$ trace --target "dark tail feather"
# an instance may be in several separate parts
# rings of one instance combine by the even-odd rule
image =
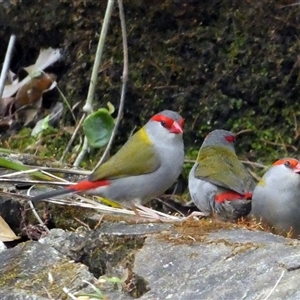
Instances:
[[[71,188],[63,188],[47,192],[40,194],[29,199],[35,204],[44,200],[54,197],[67,194],[76,193],[76,191],[70,187]]]

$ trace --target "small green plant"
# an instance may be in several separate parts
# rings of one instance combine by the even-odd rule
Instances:
[[[111,115],[114,111],[114,106],[110,103],[108,103],[108,109],[104,108],[99,108],[96,112],[92,113],[84,120],[83,125],[83,130],[86,137],[90,146],[94,148],[99,148],[105,146],[108,142],[111,136],[114,126],[115,122]]]
[[[88,297],[89,300],[91,300],[95,299],[100,300],[107,299],[106,297],[98,287],[91,283],[87,281],[83,280],[83,282],[87,283],[95,292],[96,293],[85,293],[77,295],[77,298],[74,299],[78,299],[78,297]],[[124,281],[125,280],[117,277],[108,277],[104,275],[105,276],[101,276],[98,281],[100,283],[113,283],[118,285],[120,288]]]

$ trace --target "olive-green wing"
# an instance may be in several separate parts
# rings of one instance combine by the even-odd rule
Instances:
[[[195,177],[232,190],[238,193],[242,194],[246,192],[253,191],[254,187],[254,182],[252,178],[246,169],[243,165],[238,159],[235,153],[226,148],[217,146],[208,146],[210,147],[205,147],[200,150],[197,159],[198,165],[194,172]]]
[[[132,136],[122,148],[113,156],[90,175],[88,179],[91,181],[95,181],[103,179],[113,179],[144,174],[150,173],[158,169],[160,165],[160,161],[158,155],[155,154],[154,148],[144,128],[142,128]]]

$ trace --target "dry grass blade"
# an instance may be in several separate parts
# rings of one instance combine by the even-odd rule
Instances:
[[[15,199],[30,200],[31,197],[25,195],[14,193],[7,192],[1,191],[0,190],[0,195],[6,197],[11,197],[9,198]]]
[[[0,176],[0,182],[11,183],[38,185],[68,186],[77,183],[70,182],[49,173],[45,172],[40,169],[33,169],[7,174]],[[94,209],[100,211],[104,213],[113,214],[121,214],[131,216],[135,215],[134,211],[126,209],[117,208],[111,207],[81,196],[77,195],[81,200],[81,202],[72,201],[60,199],[48,199],[47,202],[49,202],[64,205],[68,205],[89,208]],[[174,216],[170,215],[151,209],[147,209],[148,211],[143,210],[139,209],[138,211],[141,217],[145,218],[149,218],[153,219],[153,215],[157,215],[162,218],[166,220],[170,220],[179,221],[181,218]],[[54,179],[56,179],[59,181],[44,181],[40,180],[20,179],[14,179],[11,177],[18,177],[32,173],[38,171],[40,171],[44,173]],[[31,189],[28,189],[28,196],[19,195],[17,194],[0,192],[2,194],[6,196],[16,197],[22,199],[31,200],[29,194]],[[43,223],[36,212],[30,200],[29,201],[32,210],[39,222],[43,225]],[[62,170],[65,171],[65,169]]]
[[[73,169],[61,168],[47,167],[33,166],[29,166],[36,169],[39,171],[45,171],[58,173],[62,173],[78,175],[89,175],[91,172],[92,171]]]
[[[279,278],[276,283],[272,289],[269,293],[263,300],[267,300],[271,295],[274,291],[280,282],[285,272],[285,270],[283,270]]]
[[[129,216],[134,216],[135,214],[133,210],[131,210],[124,208],[117,208],[111,207],[81,196],[77,196],[81,198],[81,202],[73,201],[62,199],[48,199],[47,202],[52,203],[63,205],[80,207],[94,209],[102,213],[111,214],[119,214]],[[156,214],[162,217],[161,221],[162,220],[168,220],[179,221],[182,219],[181,218],[174,216],[165,214],[161,212],[154,210],[150,209],[153,213],[151,214],[150,212],[148,213],[142,210],[138,210],[139,213],[141,217],[146,218],[153,219],[153,214]]]
[[[31,170],[27,170],[16,172],[11,173],[7,174],[0,175],[0,178],[4,178],[17,177],[19,176],[28,174],[33,173],[39,171],[38,169],[29,169]]]
[[[4,174],[0,176],[0,182],[16,183],[42,184],[49,185],[66,185],[75,184],[58,176],[57,176],[43,170],[44,169],[39,169],[35,168],[37,169],[33,169],[15,172],[7,174]],[[51,179],[53,179],[57,180],[56,182],[50,181],[43,181],[33,180],[27,179],[29,180],[15,179],[9,179],[15,177],[20,177],[23,175],[32,174],[30,173],[40,172],[45,175]],[[80,174],[83,172],[73,172],[76,174]],[[65,170],[67,174],[67,172],[65,169],[64,172]]]
[[[63,186],[66,186],[71,185],[76,183],[68,182],[62,182],[46,181],[30,180],[26,180],[6,178],[0,178],[0,182],[6,183],[17,184],[30,184],[34,185],[38,184],[43,185]]]
[[[62,178],[55,175],[51,174],[48,172],[41,170],[40,171],[40,172],[54,179],[59,180],[66,183],[70,183],[70,182]]]
[[[58,180],[61,180],[63,182],[68,182],[68,181],[52,174],[44,171],[43,170],[35,169],[30,169],[32,170],[27,170],[16,172],[11,173],[7,174],[4,174],[0,176],[0,179],[3,178],[19,177],[23,175],[25,175],[36,172],[40,172],[46,175],[51,178]]]
[[[0,167],[7,169],[12,170],[19,172],[26,171],[31,171],[32,169],[32,167],[23,165],[24,164],[2,157],[0,157]],[[41,173],[37,170],[34,171],[36,172],[31,172],[30,175],[38,179],[45,180],[51,180],[51,177],[46,176],[46,175]]]

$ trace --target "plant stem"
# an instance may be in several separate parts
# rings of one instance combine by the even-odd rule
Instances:
[[[121,26],[122,33],[123,49],[124,62],[123,67],[122,86],[120,102],[119,106],[118,113],[113,131],[112,132],[110,139],[104,152],[100,160],[94,169],[94,170],[98,168],[105,160],[106,159],[112,145],[115,136],[122,117],[126,91],[126,87],[128,79],[128,52],[127,37],[125,20],[124,11],[122,0],[118,0],[119,11]]]
[[[97,48],[96,55],[94,63],[90,82],[88,94],[86,102],[84,108],[83,106],[83,111],[88,114],[90,114],[93,110],[92,105],[96,86],[98,77],[99,69],[102,57],[105,41],[110,21],[114,3],[114,0],[108,0],[108,2],[104,18],[100,36]]]
[[[3,90],[4,90],[5,81],[9,67],[12,54],[16,38],[16,35],[12,34],[9,41],[6,54],[3,65],[0,78],[0,99],[2,99]]]
[[[88,94],[85,105],[84,104],[83,111],[89,115],[93,110],[92,105],[98,76],[99,68],[101,61],[105,40],[107,34],[109,23],[111,16],[114,3],[114,0],[108,0],[108,2],[104,18],[100,36],[97,48],[95,60],[93,67],[89,88]],[[85,155],[88,149],[88,142],[85,136],[81,151],[77,157],[73,165],[77,168]]]
[[[89,147],[87,138],[85,136],[84,141],[82,147],[82,148],[75,161],[73,165],[73,166],[77,168],[78,167],[80,163],[83,159]]]

